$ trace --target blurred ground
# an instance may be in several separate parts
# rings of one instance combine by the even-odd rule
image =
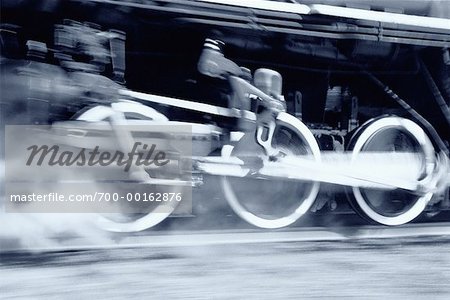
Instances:
[[[260,299],[337,297],[341,298],[448,299],[450,295],[450,237],[436,236],[381,239],[355,239],[336,241],[273,242],[167,247],[134,247],[118,249],[96,249],[80,251],[36,252],[5,252],[1,255],[0,272],[0,298],[9,299],[103,299],[144,298],[148,299],[173,298],[212,299],[251,298]]]

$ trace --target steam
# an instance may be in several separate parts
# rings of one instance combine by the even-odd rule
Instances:
[[[8,213],[2,212],[0,218],[0,251],[30,250],[63,246],[67,239],[82,238],[83,242],[92,245],[99,245],[111,242],[107,233],[97,228],[96,224],[96,214],[90,214],[45,213],[40,214],[22,213]]]

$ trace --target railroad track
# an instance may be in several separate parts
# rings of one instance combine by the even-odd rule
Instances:
[[[51,244],[44,246],[34,246],[30,247],[14,240],[10,235],[7,239],[0,237],[1,252],[20,252],[24,251],[39,252],[59,252],[116,249],[159,248],[201,247],[210,246],[279,243],[340,241],[386,239],[413,238],[419,241],[421,237],[439,237],[450,238],[450,222],[441,222],[437,223],[419,223],[396,227],[368,226],[307,227],[288,228],[281,230],[271,231],[256,229],[239,229],[180,231],[148,231],[133,235],[104,235],[95,240],[92,235],[88,237],[54,238]]]

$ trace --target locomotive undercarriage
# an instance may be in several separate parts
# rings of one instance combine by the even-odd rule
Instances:
[[[180,29],[174,40],[189,31],[192,41],[207,39],[204,47],[188,45],[185,53],[175,49],[181,42],[172,40],[157,46],[145,44],[138,48],[135,36],[130,36],[130,27],[124,26],[120,30],[100,31],[99,26],[68,21],[55,29],[55,41],[42,43],[32,41],[26,43],[27,60],[20,60],[20,51],[6,57],[7,50],[14,44],[2,43],[2,90],[12,89],[10,84],[27,93],[3,94],[1,102],[5,124],[51,124],[64,137],[75,131],[89,135],[90,126],[100,123],[109,124],[112,131],[125,124],[192,124],[192,141],[197,144],[189,167],[180,159],[179,166],[192,175],[192,180],[152,178],[143,168],[142,183],[166,185],[201,185],[203,176],[218,175],[223,196],[236,214],[257,227],[276,228],[291,225],[307,212],[337,207],[334,195],[316,200],[322,183],[344,186],[351,208],[369,221],[387,225],[400,225],[411,221],[426,211],[434,212],[449,209],[448,192],[449,91],[448,86],[448,31],[437,29],[425,39],[420,31],[385,30],[390,34],[401,36],[394,39],[375,30],[376,41],[370,38],[371,30],[362,35],[364,21],[349,40],[350,24],[332,23],[334,29],[345,33],[326,33],[331,27],[313,24],[317,17],[306,18],[302,30],[285,27],[254,32],[246,27],[234,32],[237,24],[229,20],[218,25],[207,17],[202,19],[177,16],[163,32],[170,33]],[[111,231],[134,231],[146,229],[163,221],[174,209],[163,213],[149,213],[135,220],[120,222],[103,217],[101,225]],[[10,38],[20,44],[18,36],[36,35],[9,28],[2,30],[2,42]],[[141,34],[157,33],[161,26],[158,19]],[[83,41],[78,34],[98,36],[98,39]],[[136,76],[154,65],[143,79]],[[78,38],[76,47],[64,41]],[[65,137],[64,142],[76,147],[76,142]],[[22,112],[19,117],[10,118],[8,114]],[[133,132],[125,132],[131,142],[134,138]],[[277,17],[293,18],[293,14],[286,13]],[[283,74],[283,87],[280,74],[266,68],[273,68]],[[228,59],[228,54],[245,69]],[[191,68],[195,59],[195,73]],[[105,5],[98,9],[111,9]]]

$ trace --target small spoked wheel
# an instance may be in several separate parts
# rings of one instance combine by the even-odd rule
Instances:
[[[394,157],[406,157],[405,161],[395,159],[388,163],[384,162],[384,169],[380,172],[386,176],[401,176],[405,179],[417,181],[427,177],[433,170],[436,158],[434,148],[430,140],[420,126],[410,120],[394,116],[389,116],[368,122],[355,134],[350,143],[350,150],[352,150],[352,162],[356,161],[365,154],[365,160],[372,154],[381,153],[387,159]],[[353,187],[349,197],[351,203],[355,210],[363,217],[380,224],[391,226],[404,224],[410,222],[421,214],[434,193],[419,194],[406,190],[401,189],[387,190],[367,188]],[[377,168],[376,162],[372,162],[370,168]]]
[[[223,176],[221,182],[225,197],[236,214],[249,223],[260,228],[280,228],[290,225],[296,221],[310,209],[319,191],[319,182],[303,182],[290,180],[248,176],[243,178]],[[280,113],[277,118],[275,131],[272,142],[272,147],[285,155],[307,156],[315,160],[320,160],[320,150],[314,137],[310,131],[301,121],[286,113]],[[234,147],[229,155],[243,158],[263,155],[261,148],[255,144],[255,133],[244,135]]]
[[[152,227],[158,224],[167,218],[176,208],[178,201],[158,202],[145,202],[141,201],[120,201],[111,205],[118,205],[114,209],[115,213],[98,213],[98,224],[101,229],[113,232],[135,232],[144,230]],[[99,124],[108,124],[117,112],[122,116],[123,125],[132,124],[134,120],[139,122],[146,121],[150,122],[159,121],[169,121],[166,117],[152,108],[133,102],[119,102],[108,106],[99,105],[89,108],[79,114],[74,118],[77,120]],[[155,194],[159,191],[164,192],[168,191],[166,186],[151,185],[147,184],[138,185],[134,190],[130,191],[129,187],[124,183],[118,183],[115,188],[124,190],[132,193],[127,193],[132,199],[136,195],[142,196],[150,191]],[[152,173],[151,177],[162,179],[173,179],[164,177],[168,174],[160,174]],[[170,192],[176,193],[179,192],[180,187],[175,186],[170,188]]]

